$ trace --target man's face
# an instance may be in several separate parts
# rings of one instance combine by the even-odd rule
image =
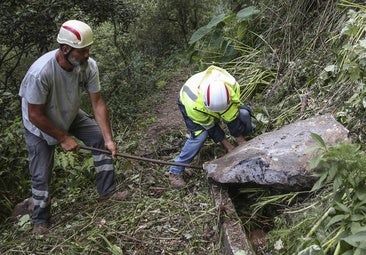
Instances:
[[[75,48],[73,49],[68,57],[69,62],[72,63],[73,66],[76,67],[81,65],[87,61],[90,55],[89,50],[90,50],[90,46],[87,47],[78,49],[79,48]]]

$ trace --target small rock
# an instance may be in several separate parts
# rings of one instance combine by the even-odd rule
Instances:
[[[12,217],[16,217],[20,215],[22,216],[28,214],[30,215],[33,214],[34,208],[33,200],[32,197],[30,197],[17,204],[14,208],[12,213]]]

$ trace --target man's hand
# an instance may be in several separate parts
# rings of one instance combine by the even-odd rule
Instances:
[[[228,152],[232,151],[235,147],[235,146],[230,143],[227,139],[223,139],[221,142],[221,144],[225,147]]]
[[[235,138],[237,143],[238,143],[238,145],[244,144],[246,141],[244,137],[245,136],[240,136]]]
[[[45,114],[46,105],[42,104],[41,105],[33,104],[28,103],[28,114],[30,122],[38,128],[49,135],[55,138],[59,143],[62,148],[66,151],[74,151],[78,150],[78,144],[75,139],[74,139],[62,130],[57,127]]]
[[[63,139],[60,142],[60,146],[66,151],[74,151],[78,150],[79,146],[77,142],[71,136],[65,135]]]
[[[111,152],[111,156],[114,158],[117,152],[117,148],[116,144],[112,141],[108,142],[106,142],[105,145],[106,149],[107,149]]]

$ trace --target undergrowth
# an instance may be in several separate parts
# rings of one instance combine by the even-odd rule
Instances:
[[[366,199],[365,190],[366,174],[364,170],[365,160],[365,154],[357,144],[338,144],[331,147],[326,146],[321,137],[313,134],[314,139],[319,143],[318,149],[322,152],[312,162],[312,167],[316,169],[315,174],[320,178],[309,193],[308,199],[285,209],[282,214],[274,219],[274,228],[270,231],[267,249],[275,254],[315,254],[319,255],[330,254],[366,254],[365,227]],[[278,196],[275,201],[279,202]]]
[[[241,191],[254,200],[253,205],[249,208],[242,208],[247,214],[243,216],[243,229],[250,229],[256,224],[266,230],[271,229],[267,237],[269,242],[266,252],[273,254],[365,254],[363,223],[360,216],[364,215],[363,206],[363,185],[355,187],[351,180],[362,178],[364,174],[362,148],[365,141],[364,119],[365,115],[365,64],[366,48],[365,39],[366,31],[365,6],[362,1],[316,1],[282,1],[277,4],[266,1],[256,4],[252,3],[260,12],[251,11],[248,19],[253,20],[244,25],[233,18],[221,18],[222,22],[211,28],[211,34],[205,33],[206,41],[194,44],[198,53],[195,59],[199,64],[205,66],[215,61],[239,77],[242,93],[242,100],[252,106],[255,114],[258,134],[276,129],[290,123],[316,115],[331,113],[349,130],[353,142],[360,145],[342,145],[321,155],[327,158],[321,165],[324,171],[320,178],[325,177],[327,172],[340,174],[341,178],[327,180],[336,183],[338,190],[326,185],[315,193],[309,192],[307,197],[295,203],[288,203],[294,196],[303,198],[304,194],[268,194],[269,191],[245,189]],[[220,61],[234,52],[239,55],[229,61]],[[344,191],[344,197],[339,201],[335,194],[340,191]],[[357,202],[357,209],[363,208],[356,213],[350,208]],[[267,212],[273,209],[279,210],[268,215]],[[336,163],[328,166],[327,161]],[[240,31],[237,24],[243,25]],[[221,16],[216,16],[211,22],[217,19]],[[245,35],[239,39],[245,29]]]
[[[192,44],[189,54],[199,69],[211,64],[218,64],[228,69],[242,84],[242,99],[250,104],[254,110],[257,123],[256,134],[267,132],[300,119],[319,114],[332,113],[348,128],[355,144],[343,144],[328,148],[321,143],[321,138],[315,137],[323,151],[312,167],[317,167],[319,180],[313,191],[285,194],[270,194],[266,191],[249,190],[247,195],[257,199],[250,208],[249,214],[243,221],[243,229],[250,229],[262,225],[269,231],[266,250],[274,254],[365,254],[365,238],[365,156],[361,146],[365,141],[365,88],[366,48],[365,37],[366,11],[363,1],[324,1],[308,0],[304,1],[281,1],[276,4],[271,1],[262,1],[254,8],[244,9],[240,14],[216,15],[204,29],[204,34]],[[203,173],[196,173],[186,190],[178,191],[170,190],[167,179],[162,177],[167,168],[123,160],[117,163],[117,173],[120,179],[119,189],[131,191],[130,197],[122,203],[98,203],[95,191],[89,188],[92,178],[89,162],[73,165],[63,164],[62,158],[77,156],[58,154],[58,164],[70,175],[65,184],[57,183],[53,199],[54,223],[51,236],[35,238],[29,235],[30,221],[26,216],[13,220],[9,219],[0,226],[2,243],[0,249],[1,254],[55,253],[73,254],[220,254],[219,220],[215,212]],[[118,122],[117,141],[124,151],[134,152],[142,134]],[[167,74],[160,72],[161,77],[148,77],[151,84],[155,82],[159,88],[164,86]],[[267,218],[268,206],[282,212],[271,219]],[[18,136],[7,136],[12,142],[21,144]],[[74,168],[86,171],[84,177],[73,171]],[[2,148],[2,153],[10,150],[14,156],[14,147]],[[20,125],[19,120],[11,124],[7,130]],[[144,126],[155,120],[144,117]],[[150,70],[157,70],[154,65],[143,67]],[[129,115],[131,123],[135,122],[134,115]],[[26,160],[22,150],[20,160]],[[116,118],[124,113],[116,111]],[[134,104],[120,109],[139,106]],[[154,103],[159,101],[153,95]],[[136,91],[138,83],[131,91]],[[215,156],[221,154],[214,150]],[[127,91],[129,84],[124,84]],[[142,64],[136,60],[135,64]]]
[[[126,200],[121,202],[114,202],[110,201],[98,202],[98,196],[95,190],[85,186],[78,190],[78,194],[67,191],[68,197],[57,192],[52,199],[52,222],[51,234],[46,236],[36,236],[29,234],[31,227],[29,214],[15,219],[10,219],[1,226],[1,235],[2,244],[0,248],[1,254],[27,254],[31,253],[42,254],[165,254],[220,254],[219,220],[215,208],[211,200],[208,187],[202,172],[196,172],[189,183],[188,188],[180,191],[170,189],[167,178],[162,178],[167,168],[154,165],[123,160],[125,168],[119,168],[118,175],[119,182],[118,190],[129,190],[130,194]]]

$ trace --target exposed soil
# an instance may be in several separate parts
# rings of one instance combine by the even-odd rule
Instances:
[[[185,69],[180,73],[176,74],[175,76],[171,77],[167,84],[163,88],[162,104],[157,107],[154,111],[156,114],[156,122],[151,125],[149,131],[150,135],[157,136],[169,130],[181,127],[183,123],[182,117],[177,105],[177,99],[180,89],[184,83],[189,77],[189,69]]]
[[[169,78],[168,82],[162,89],[161,94],[155,108],[151,110],[149,114],[154,116],[154,122],[148,125],[147,129],[140,141],[138,149],[138,154],[145,156],[158,153],[158,155],[163,156],[163,157],[173,152],[177,152],[183,141],[180,139],[174,139],[167,145],[163,142],[167,139],[166,137],[170,135],[183,134],[187,132],[182,116],[177,105],[177,100],[180,88],[189,77],[189,69],[187,68]]]

